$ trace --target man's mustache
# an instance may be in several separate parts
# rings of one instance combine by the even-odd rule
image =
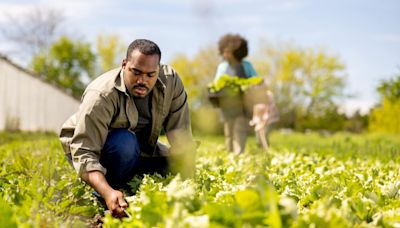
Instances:
[[[133,89],[134,88],[143,88],[148,89],[148,88],[145,84],[141,83],[134,85]]]

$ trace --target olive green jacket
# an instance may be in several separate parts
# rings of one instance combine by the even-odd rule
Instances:
[[[138,122],[138,112],[132,98],[128,93],[125,86],[122,73],[121,68],[117,68],[103,74],[90,83],[86,89],[82,97],[82,102],[78,111],[67,120],[63,125],[60,134],[60,140],[66,155],[71,154],[74,168],[80,175],[84,172],[96,170],[101,171],[104,175],[107,171],[99,162],[101,151],[107,137],[109,131],[116,128],[126,128],[133,132]],[[169,156],[174,151],[173,148],[179,148],[180,145],[194,142],[193,141],[191,130],[187,99],[187,95],[181,80],[175,71],[169,66],[161,64],[159,76],[153,90],[151,111],[152,117],[151,133],[148,142],[154,149],[153,151],[141,151],[141,156]],[[171,146],[171,150],[161,150],[158,144],[158,138],[162,129],[166,133],[168,141]],[[183,153],[186,151],[179,150],[175,153]]]

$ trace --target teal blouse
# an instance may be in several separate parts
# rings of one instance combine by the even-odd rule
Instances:
[[[233,68],[229,65],[227,61],[223,61],[218,65],[216,74],[214,80],[215,81],[217,81],[221,76],[222,75],[227,74],[233,76],[234,76],[235,72]],[[250,62],[243,59],[241,63],[244,69],[245,73],[247,77],[248,78],[258,75]]]

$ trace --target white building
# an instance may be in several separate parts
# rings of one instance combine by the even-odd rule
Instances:
[[[12,62],[5,57],[0,55],[0,131],[9,130],[36,131],[52,131],[58,133],[64,121],[78,109],[80,101],[74,98],[61,89],[44,81],[44,80],[25,69]]]

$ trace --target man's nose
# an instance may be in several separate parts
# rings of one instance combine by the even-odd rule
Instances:
[[[143,74],[139,75],[137,77],[136,83],[145,83],[146,81],[146,76]]]

